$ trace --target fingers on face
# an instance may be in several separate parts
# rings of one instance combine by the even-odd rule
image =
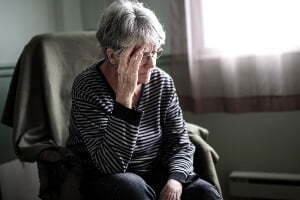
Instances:
[[[129,59],[131,54],[132,54],[134,47],[135,46],[130,46],[128,47],[123,51],[122,52],[120,55],[120,61],[123,62],[127,63],[126,61]]]
[[[130,66],[131,64],[134,68],[138,69],[140,65],[143,58],[144,52],[150,47],[146,44],[144,45],[143,45],[136,50],[134,49],[132,49],[131,54],[132,55],[129,59],[129,60]]]
[[[138,69],[142,61],[144,53],[146,52],[147,53],[152,52],[155,50],[156,46],[152,44],[143,44],[143,45],[139,47],[136,45],[132,45],[128,47],[121,53],[120,58],[121,65],[124,66],[130,65],[131,66],[135,69],[132,70],[134,70]]]

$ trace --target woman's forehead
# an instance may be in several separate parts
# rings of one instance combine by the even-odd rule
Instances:
[[[145,52],[151,52],[156,51],[160,48],[156,45],[154,44],[150,44],[144,43],[146,44],[136,44],[133,50],[135,52],[144,45],[148,45],[149,48],[146,49]]]

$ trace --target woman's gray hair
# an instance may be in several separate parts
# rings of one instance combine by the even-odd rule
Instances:
[[[164,44],[165,40],[165,33],[163,28],[161,24],[155,14],[151,10],[147,8],[141,3],[136,1],[122,0],[118,0],[110,4],[101,17],[96,35],[96,37],[99,42],[105,56],[107,48],[111,48],[116,51],[120,51],[125,48],[133,44],[141,45],[146,43],[150,43],[160,47]]]

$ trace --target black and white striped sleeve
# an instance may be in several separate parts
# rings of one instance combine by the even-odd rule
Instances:
[[[116,102],[114,102],[109,105],[107,102],[102,104],[96,97],[80,90],[75,89],[73,92],[72,112],[71,113],[74,125],[78,133],[82,139],[86,149],[91,157],[92,160],[95,165],[101,172],[109,174],[125,172],[131,159],[136,143],[138,136],[138,129],[143,113],[142,111],[130,109]],[[110,105],[113,109],[108,109]]]
[[[169,104],[166,115],[163,125],[164,135],[164,143],[163,154],[162,158],[166,166],[168,166],[169,172],[169,178],[175,179],[183,183],[188,181],[188,177],[193,171],[193,157],[195,149],[194,145],[190,142],[189,137],[187,133],[185,123],[183,119],[182,112],[181,107],[180,109],[178,98],[175,90]]]

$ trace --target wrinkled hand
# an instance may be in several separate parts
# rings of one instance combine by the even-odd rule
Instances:
[[[182,192],[182,184],[178,181],[173,179],[169,179],[167,183],[162,190],[159,197],[159,200],[180,200]]]
[[[144,51],[148,48],[147,45],[144,45],[138,49],[134,54],[134,49],[135,45],[132,45],[124,50],[120,55],[120,58],[118,68],[118,83],[116,97],[116,101],[122,104],[127,107],[131,108],[132,106],[132,98],[134,94],[134,92],[137,86],[138,79],[138,75],[139,67],[141,63],[143,56]]]

